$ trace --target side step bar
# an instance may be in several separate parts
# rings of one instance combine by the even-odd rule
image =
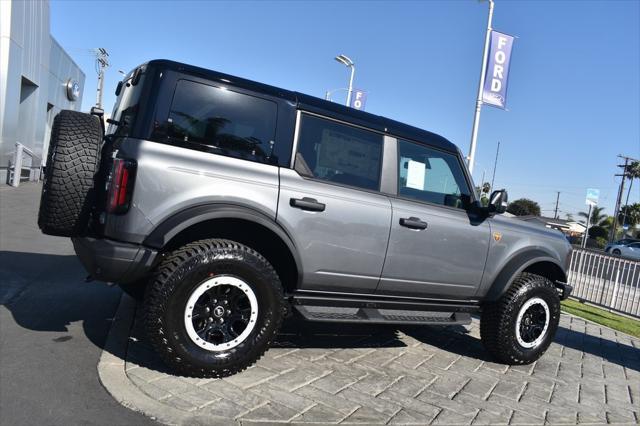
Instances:
[[[458,301],[436,300],[376,295],[347,294],[299,290],[290,295],[291,304],[308,320],[315,321],[358,323],[420,324],[435,324],[439,325],[462,324],[467,324],[471,322],[471,314],[480,312],[480,305],[474,301]]]
[[[469,313],[433,312],[379,309],[371,308],[353,308],[295,305],[296,310],[302,314],[304,318],[310,321],[329,322],[356,323],[387,324],[407,324],[438,325],[471,324],[471,316]]]

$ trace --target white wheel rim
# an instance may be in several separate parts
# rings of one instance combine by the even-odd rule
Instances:
[[[520,345],[525,348],[533,348],[539,345],[544,339],[550,323],[550,311],[547,303],[542,299],[537,297],[528,300],[521,308],[518,314],[515,329],[516,338],[519,344]],[[533,341],[526,341],[522,334],[521,329],[522,325],[529,326],[525,323],[529,320],[525,316],[531,308],[535,307],[538,305],[543,308],[545,316],[544,325],[540,334]]]
[[[210,278],[202,283],[193,291],[186,304],[184,314],[184,325],[188,335],[195,344],[204,349],[217,352],[231,349],[242,343],[254,329],[257,322],[258,310],[258,304],[255,294],[249,285],[244,281],[238,278],[230,276],[219,276]],[[205,337],[198,333],[194,325],[194,311],[197,303],[204,294],[218,286],[228,286],[240,290],[248,300],[250,309],[250,314],[245,328],[241,333],[231,340],[215,343],[206,340]],[[223,316],[225,307],[221,303],[210,310],[211,313],[209,319],[224,320]]]

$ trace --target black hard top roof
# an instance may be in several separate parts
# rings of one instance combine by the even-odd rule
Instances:
[[[155,67],[173,70],[219,82],[290,101],[296,103],[300,109],[334,118],[385,133],[394,136],[428,144],[452,152],[458,152],[457,147],[445,138],[434,133],[384,117],[347,107],[343,105],[308,95],[292,91],[207,69],[173,61],[160,59],[150,61],[145,65]]]

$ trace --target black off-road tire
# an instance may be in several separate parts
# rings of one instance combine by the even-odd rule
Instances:
[[[99,169],[101,145],[103,136],[103,131],[98,117],[76,111],[62,110],[55,118],[53,123],[42,190],[38,220],[38,224],[43,233],[56,236],[71,237],[81,236],[85,233],[91,212],[95,201],[96,175]]]
[[[506,364],[515,365],[532,363],[541,357],[554,339],[559,324],[560,310],[560,301],[557,290],[551,281],[542,276],[530,273],[521,273],[514,281],[509,289],[498,301],[484,306],[481,317],[480,329],[481,339],[485,348],[498,360]],[[540,343],[533,347],[529,348],[522,346],[518,341],[516,335],[516,326],[518,314],[523,305],[532,298],[541,298],[549,307],[549,323],[544,337]]]
[[[245,369],[262,356],[278,333],[286,311],[282,287],[279,277],[266,259],[251,248],[230,240],[208,239],[191,243],[167,255],[158,267],[147,289],[144,300],[145,320],[148,338],[165,363],[176,372],[186,376],[210,378],[229,376]],[[187,333],[184,321],[185,310],[189,297],[199,285],[211,278],[220,276],[230,276],[240,278],[250,286],[256,297],[258,305],[258,315],[255,326],[246,339],[231,349],[213,352],[196,345]]]

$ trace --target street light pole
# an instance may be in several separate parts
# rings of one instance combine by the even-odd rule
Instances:
[[[346,103],[346,106],[350,107],[350,103],[353,89],[353,83],[355,71],[355,65],[353,61],[348,57],[342,54],[335,57],[334,59],[339,62],[346,66],[351,68],[351,72]]]
[[[494,0],[489,0],[489,10],[483,55],[478,92],[472,130],[471,142],[468,159],[468,164],[469,172],[473,173],[478,130],[479,125],[481,108],[483,103],[482,96],[483,86],[486,74],[488,52],[489,48],[491,31],[492,31],[492,20],[494,5]]]
[[[353,89],[353,83],[355,71],[355,67],[353,63],[349,66],[351,67],[350,82],[349,80],[348,94],[346,103],[346,107],[351,105],[351,100]]]

